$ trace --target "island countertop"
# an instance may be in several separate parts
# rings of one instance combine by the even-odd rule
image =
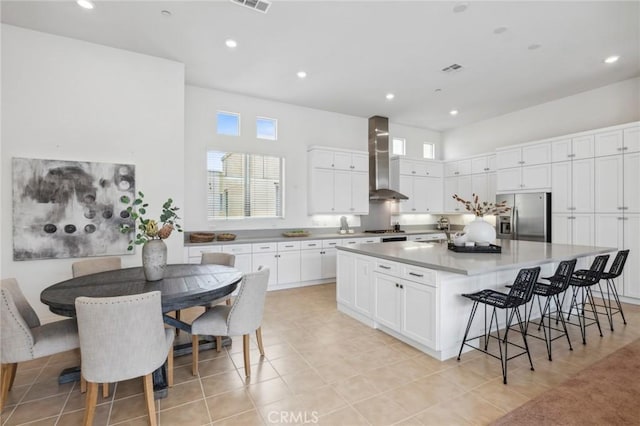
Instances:
[[[496,244],[502,247],[502,253],[459,253],[448,250],[446,243],[401,242],[375,243],[371,244],[359,244],[347,247],[336,247],[341,250],[421,267],[467,275],[479,275],[502,270],[536,266],[547,263],[551,263],[574,258],[597,255],[616,251],[616,248],[569,245],[525,241],[497,240]]]

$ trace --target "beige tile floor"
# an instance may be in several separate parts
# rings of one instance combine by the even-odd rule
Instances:
[[[509,385],[502,385],[500,362],[476,351],[464,354],[460,363],[454,359],[442,362],[425,355],[381,332],[369,328],[338,312],[335,301],[335,285],[331,284],[268,293],[263,328],[266,356],[261,359],[257,349],[252,350],[252,376],[248,380],[244,376],[241,339],[234,339],[232,346],[218,354],[214,351],[202,352],[198,378],[191,375],[191,355],[175,358],[175,386],[169,390],[169,397],[156,402],[159,425],[258,425],[275,423],[286,424],[359,425],[452,425],[485,424],[505,414],[640,336],[640,306],[624,305],[629,325],[623,326],[619,316],[615,317],[615,333],[603,326],[604,337],[600,338],[595,327],[589,327],[587,346],[580,344],[578,327],[570,327],[575,351],[569,352],[565,340],[554,341],[554,361],[547,361],[544,342],[530,339],[536,372],[530,371],[525,357],[516,358],[509,363]],[[57,385],[57,376],[63,368],[78,364],[78,353],[70,352],[19,365],[14,387],[1,417],[2,425],[78,425],[82,422],[84,399],[77,384]],[[111,385],[111,397],[99,400],[95,425],[145,425],[146,421],[141,379]],[[197,315],[200,309],[182,311],[185,317]]]

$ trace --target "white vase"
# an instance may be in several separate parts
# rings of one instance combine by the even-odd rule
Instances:
[[[496,238],[496,231],[494,227],[489,223],[485,221],[482,217],[477,217],[474,221],[465,226],[464,231],[467,237],[467,242],[486,243],[492,243]]]
[[[147,281],[157,281],[163,279],[167,261],[167,245],[160,239],[153,239],[155,240],[150,240],[145,243],[142,248],[142,261],[145,277]]]

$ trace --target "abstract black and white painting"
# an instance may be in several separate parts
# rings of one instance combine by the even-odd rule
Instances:
[[[130,235],[120,233],[119,224],[131,222],[127,208],[135,197],[135,165],[90,162],[13,158],[12,164],[13,180],[13,248],[14,260],[26,260],[83,257],[126,254]]]

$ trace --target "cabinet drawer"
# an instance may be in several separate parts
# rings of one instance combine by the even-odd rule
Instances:
[[[435,285],[436,277],[436,271],[428,270],[423,268],[404,265],[402,268],[402,273],[401,277],[407,280],[431,285]]]
[[[363,243],[362,239],[358,238],[354,238],[350,239],[344,239],[340,240],[339,245],[348,247],[352,246],[356,244]]]
[[[359,243],[379,243],[380,241],[380,237],[367,237],[365,238],[360,238],[358,242]]]
[[[326,240],[322,240],[322,248],[328,248],[335,247],[341,244],[339,239],[328,239]]]
[[[322,248],[322,240],[309,240],[305,241],[301,241],[301,248],[304,249],[313,249]]]
[[[400,272],[400,265],[394,262],[378,260],[375,265],[375,271],[383,273],[392,275],[397,277]]]
[[[254,253],[267,252],[273,252],[277,251],[277,243],[275,242],[267,242],[263,243],[256,243],[252,244],[252,252]]]
[[[289,251],[300,250],[301,245],[300,241],[287,241],[285,242],[281,242],[277,243],[277,247],[278,251]]]
[[[200,258],[202,254],[202,253],[221,252],[222,250],[222,246],[192,246],[188,248],[189,257],[196,257]]]
[[[222,252],[234,254],[250,254],[252,251],[252,245],[250,244],[233,244],[231,245],[226,245],[222,246]]]

